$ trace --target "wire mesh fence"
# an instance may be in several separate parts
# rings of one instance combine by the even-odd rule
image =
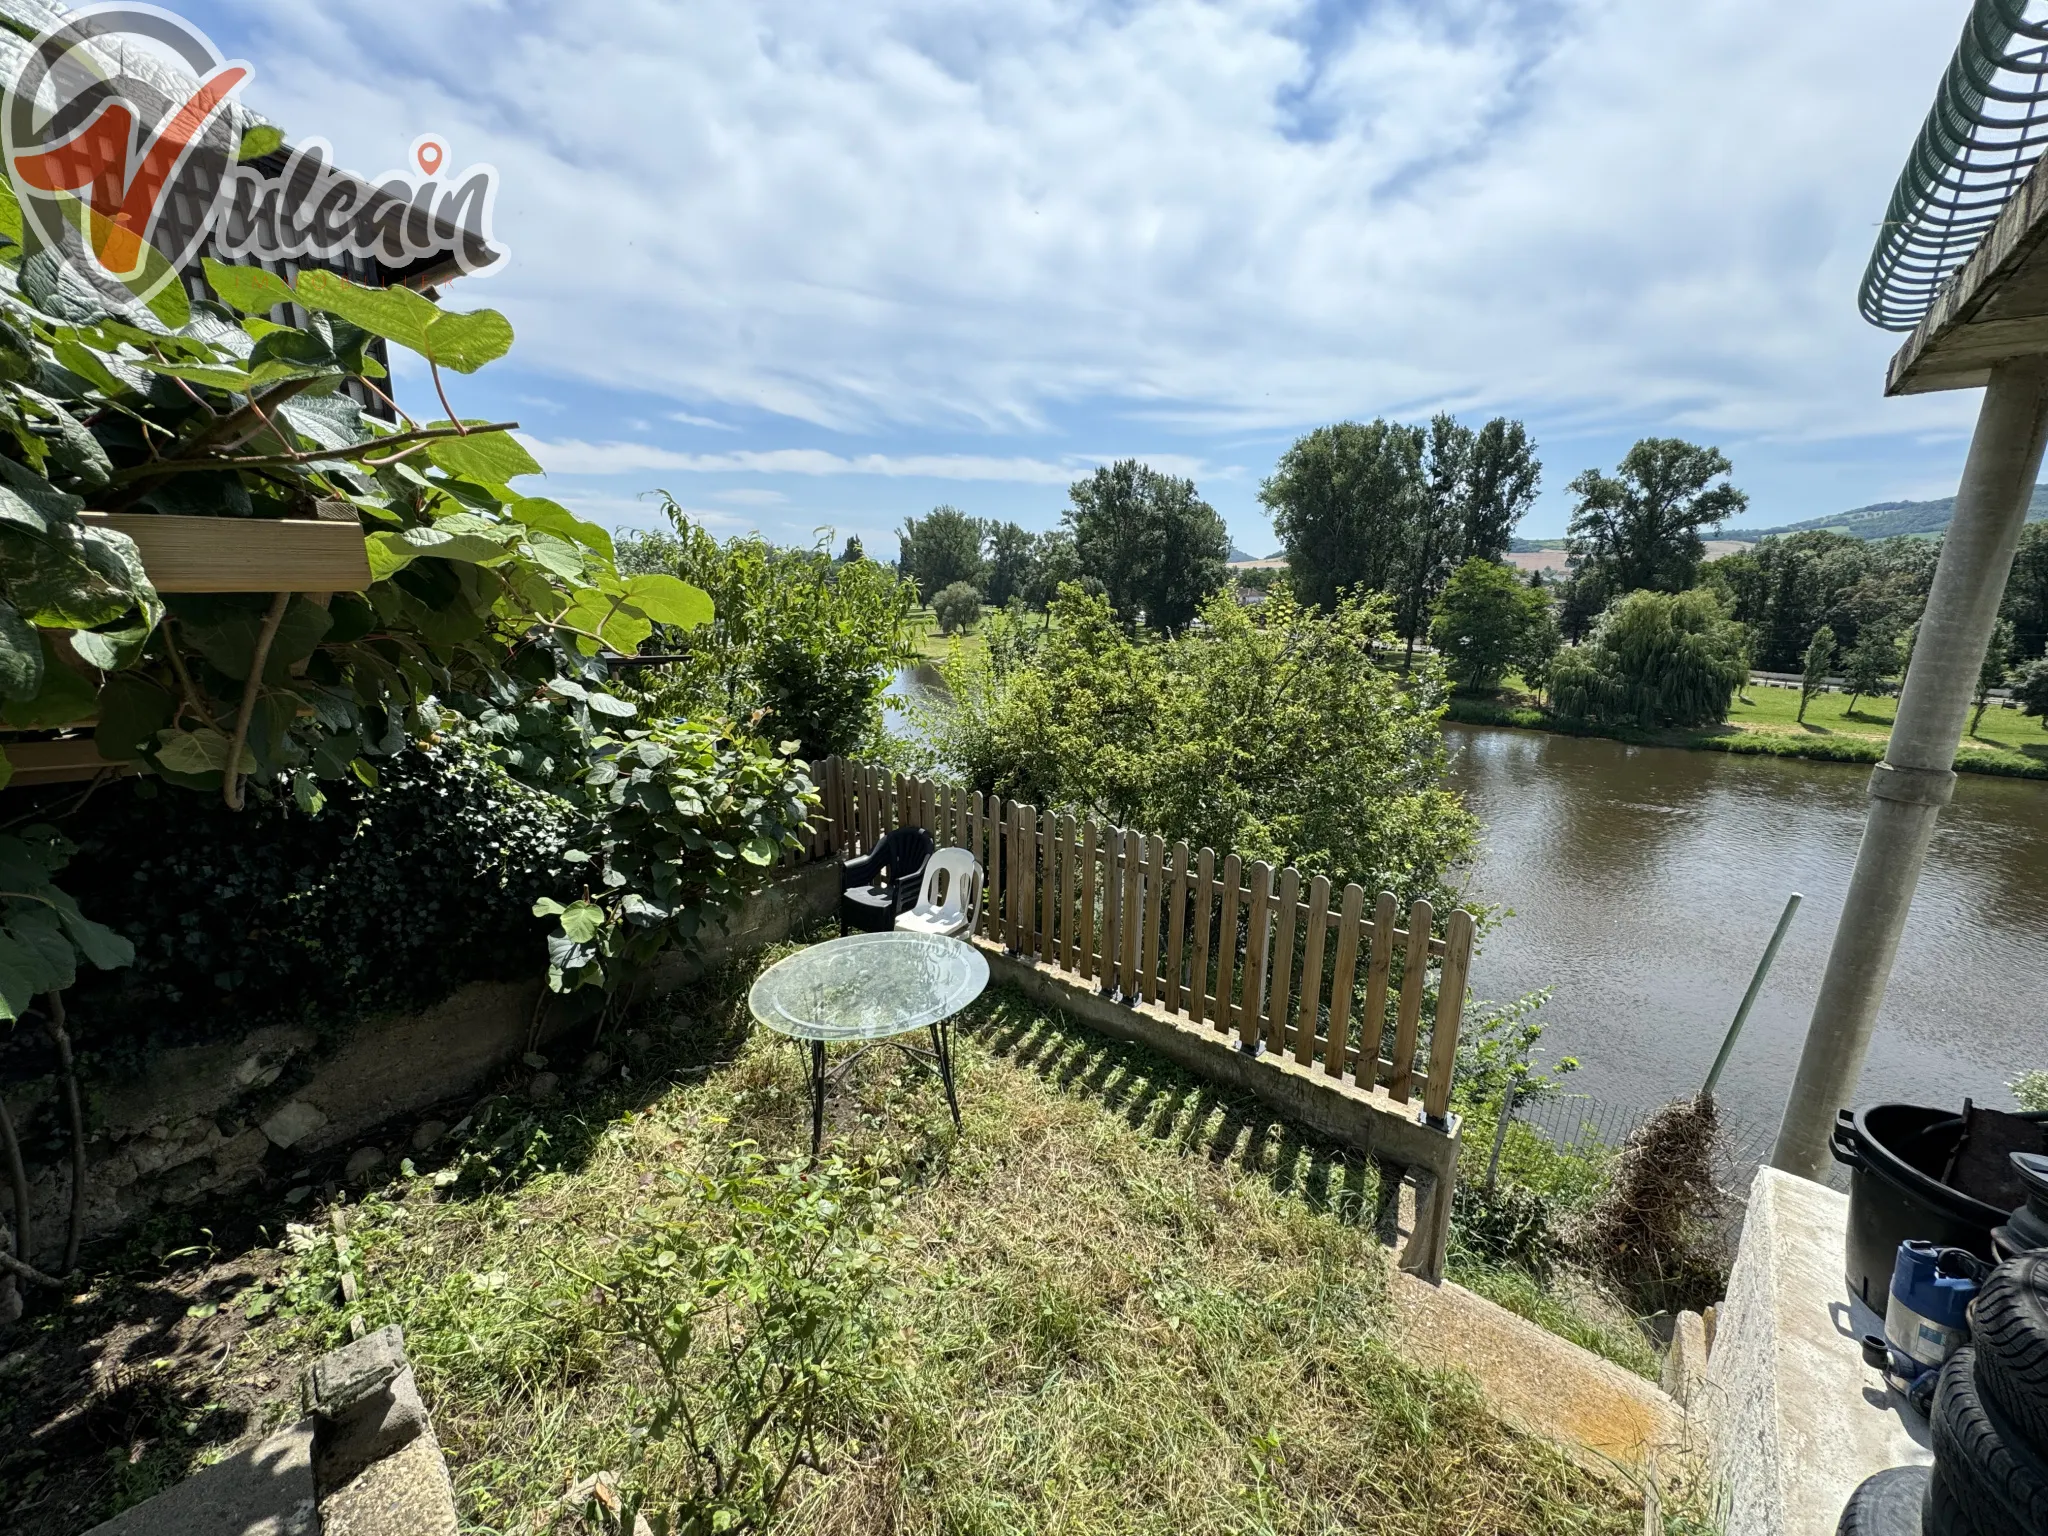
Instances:
[[[1512,1113],[1512,1121],[1529,1127],[1560,1151],[1595,1154],[1618,1149],[1660,1106],[1632,1105],[1575,1093],[1557,1093],[1529,1100],[1517,1100]],[[1735,1199],[1743,1199],[1758,1167],[1768,1158],[1777,1128],[1747,1118],[1720,1102],[1720,1135],[1715,1154],[1720,1187]]]

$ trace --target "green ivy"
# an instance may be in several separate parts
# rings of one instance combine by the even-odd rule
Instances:
[[[64,876],[70,890],[134,959],[124,970],[82,973],[69,996],[89,1067],[131,1070],[153,1052],[285,1023],[329,1029],[371,1012],[425,1008],[469,980],[532,975],[545,930],[529,913],[537,895],[575,889],[563,854],[587,832],[569,805],[516,782],[477,749],[446,743],[406,753],[388,763],[376,788],[343,783],[317,817],[282,796],[255,797],[242,813],[228,812],[218,799],[159,789],[144,779],[107,786],[66,823],[78,849]],[[26,1056],[7,1075],[41,1070]]]

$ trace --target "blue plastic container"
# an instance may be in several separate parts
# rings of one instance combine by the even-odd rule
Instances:
[[[1915,1239],[1898,1246],[1885,1320],[1885,1337],[1890,1353],[1889,1381],[1908,1396],[1933,1373],[1937,1373],[1953,1350],[1968,1340],[1967,1308],[1978,1290],[1978,1279],[1962,1271],[1969,1256]],[[1955,1262],[1943,1264],[1946,1255],[1955,1253]]]

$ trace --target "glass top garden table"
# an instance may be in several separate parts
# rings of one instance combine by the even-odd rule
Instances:
[[[769,1028],[807,1044],[814,1157],[820,1148],[828,1084],[875,1044],[886,1043],[937,1067],[956,1128],[960,1120],[952,1069],[950,1018],[984,990],[989,975],[986,959],[970,944],[947,937],[893,931],[850,935],[814,945],[773,965],[757,979],[748,997],[752,1014]],[[827,1072],[826,1044],[859,1041],[862,1046]],[[932,1049],[921,1051],[894,1038],[928,1029]]]

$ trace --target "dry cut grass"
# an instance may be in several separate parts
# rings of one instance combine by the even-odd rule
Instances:
[[[1371,1234],[1372,1173],[1249,1107],[1010,994],[994,993],[963,1020],[960,1068],[965,1131],[956,1138],[934,1083],[890,1052],[867,1057],[834,1103],[837,1149],[889,1162],[908,1192],[891,1222],[870,1388],[832,1424],[826,1470],[800,1480],[778,1528],[805,1533],[1064,1533],[1381,1532],[1415,1536],[1640,1531],[1641,1499],[1496,1422],[1469,1381],[1407,1364],[1382,1338],[1385,1261]],[[744,1033],[741,975],[615,1041],[607,1083],[505,1145],[487,1170],[473,1135],[469,1177],[452,1183],[421,1170],[352,1205],[347,1217],[367,1325],[401,1322],[474,1531],[546,1530],[571,1480],[633,1460],[633,1385],[646,1368],[603,1333],[587,1276],[633,1229],[665,1169],[712,1165],[742,1139],[775,1154],[800,1152],[808,1131],[800,1059],[787,1043]],[[346,1336],[333,1294],[333,1246],[302,1237],[277,1320],[243,1334],[231,1371]]]

